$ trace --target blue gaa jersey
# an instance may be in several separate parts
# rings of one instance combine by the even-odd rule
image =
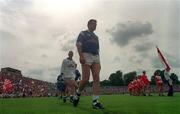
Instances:
[[[99,55],[99,43],[98,36],[94,35],[96,34],[87,30],[86,31],[82,31],[79,35],[76,43],[77,44],[81,45],[82,51],[82,52],[94,54],[92,55]]]

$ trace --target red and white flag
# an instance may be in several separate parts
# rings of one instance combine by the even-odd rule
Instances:
[[[158,47],[156,45],[158,55],[162,63],[167,71],[170,71],[171,67],[170,69],[170,66],[167,61]]]

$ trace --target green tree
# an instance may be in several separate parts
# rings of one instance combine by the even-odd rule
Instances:
[[[174,84],[179,84],[178,76],[174,73],[171,73],[170,77],[173,81]]]
[[[126,85],[128,85],[136,76],[137,78],[137,72],[135,71],[134,71],[124,74],[123,78],[124,77],[125,86]]]
[[[155,82],[155,77],[153,76],[151,76],[151,80],[150,84],[153,85],[157,84]]]
[[[120,71],[115,72],[117,73],[112,73],[109,78],[110,84],[112,86],[123,86],[124,84],[124,82],[122,76],[123,73],[119,70]]]
[[[110,86],[111,85],[109,80],[104,80],[100,82],[100,85],[103,86]]]

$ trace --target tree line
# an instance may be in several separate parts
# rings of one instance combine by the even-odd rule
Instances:
[[[104,80],[100,82],[101,86],[127,86],[134,78],[139,76],[136,71],[134,71],[124,74],[123,73],[121,70],[119,70],[114,73],[110,74],[109,78]],[[178,74],[172,73],[171,72],[170,77],[173,81],[174,84],[179,84],[180,86],[180,82],[177,75]],[[163,81],[165,82],[164,71],[165,70],[160,71],[162,70],[157,70],[154,72],[160,72],[160,75]],[[155,83],[154,74],[152,74],[150,82],[151,85],[155,85]],[[89,85],[92,85],[92,82],[90,82]]]

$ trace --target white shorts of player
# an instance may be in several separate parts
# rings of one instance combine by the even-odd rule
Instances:
[[[65,82],[66,81],[71,80],[75,80],[75,78],[73,77],[64,77]]]
[[[94,63],[100,63],[100,59],[99,55],[94,55],[90,53],[83,53],[85,61],[85,64],[88,65],[92,65]]]

